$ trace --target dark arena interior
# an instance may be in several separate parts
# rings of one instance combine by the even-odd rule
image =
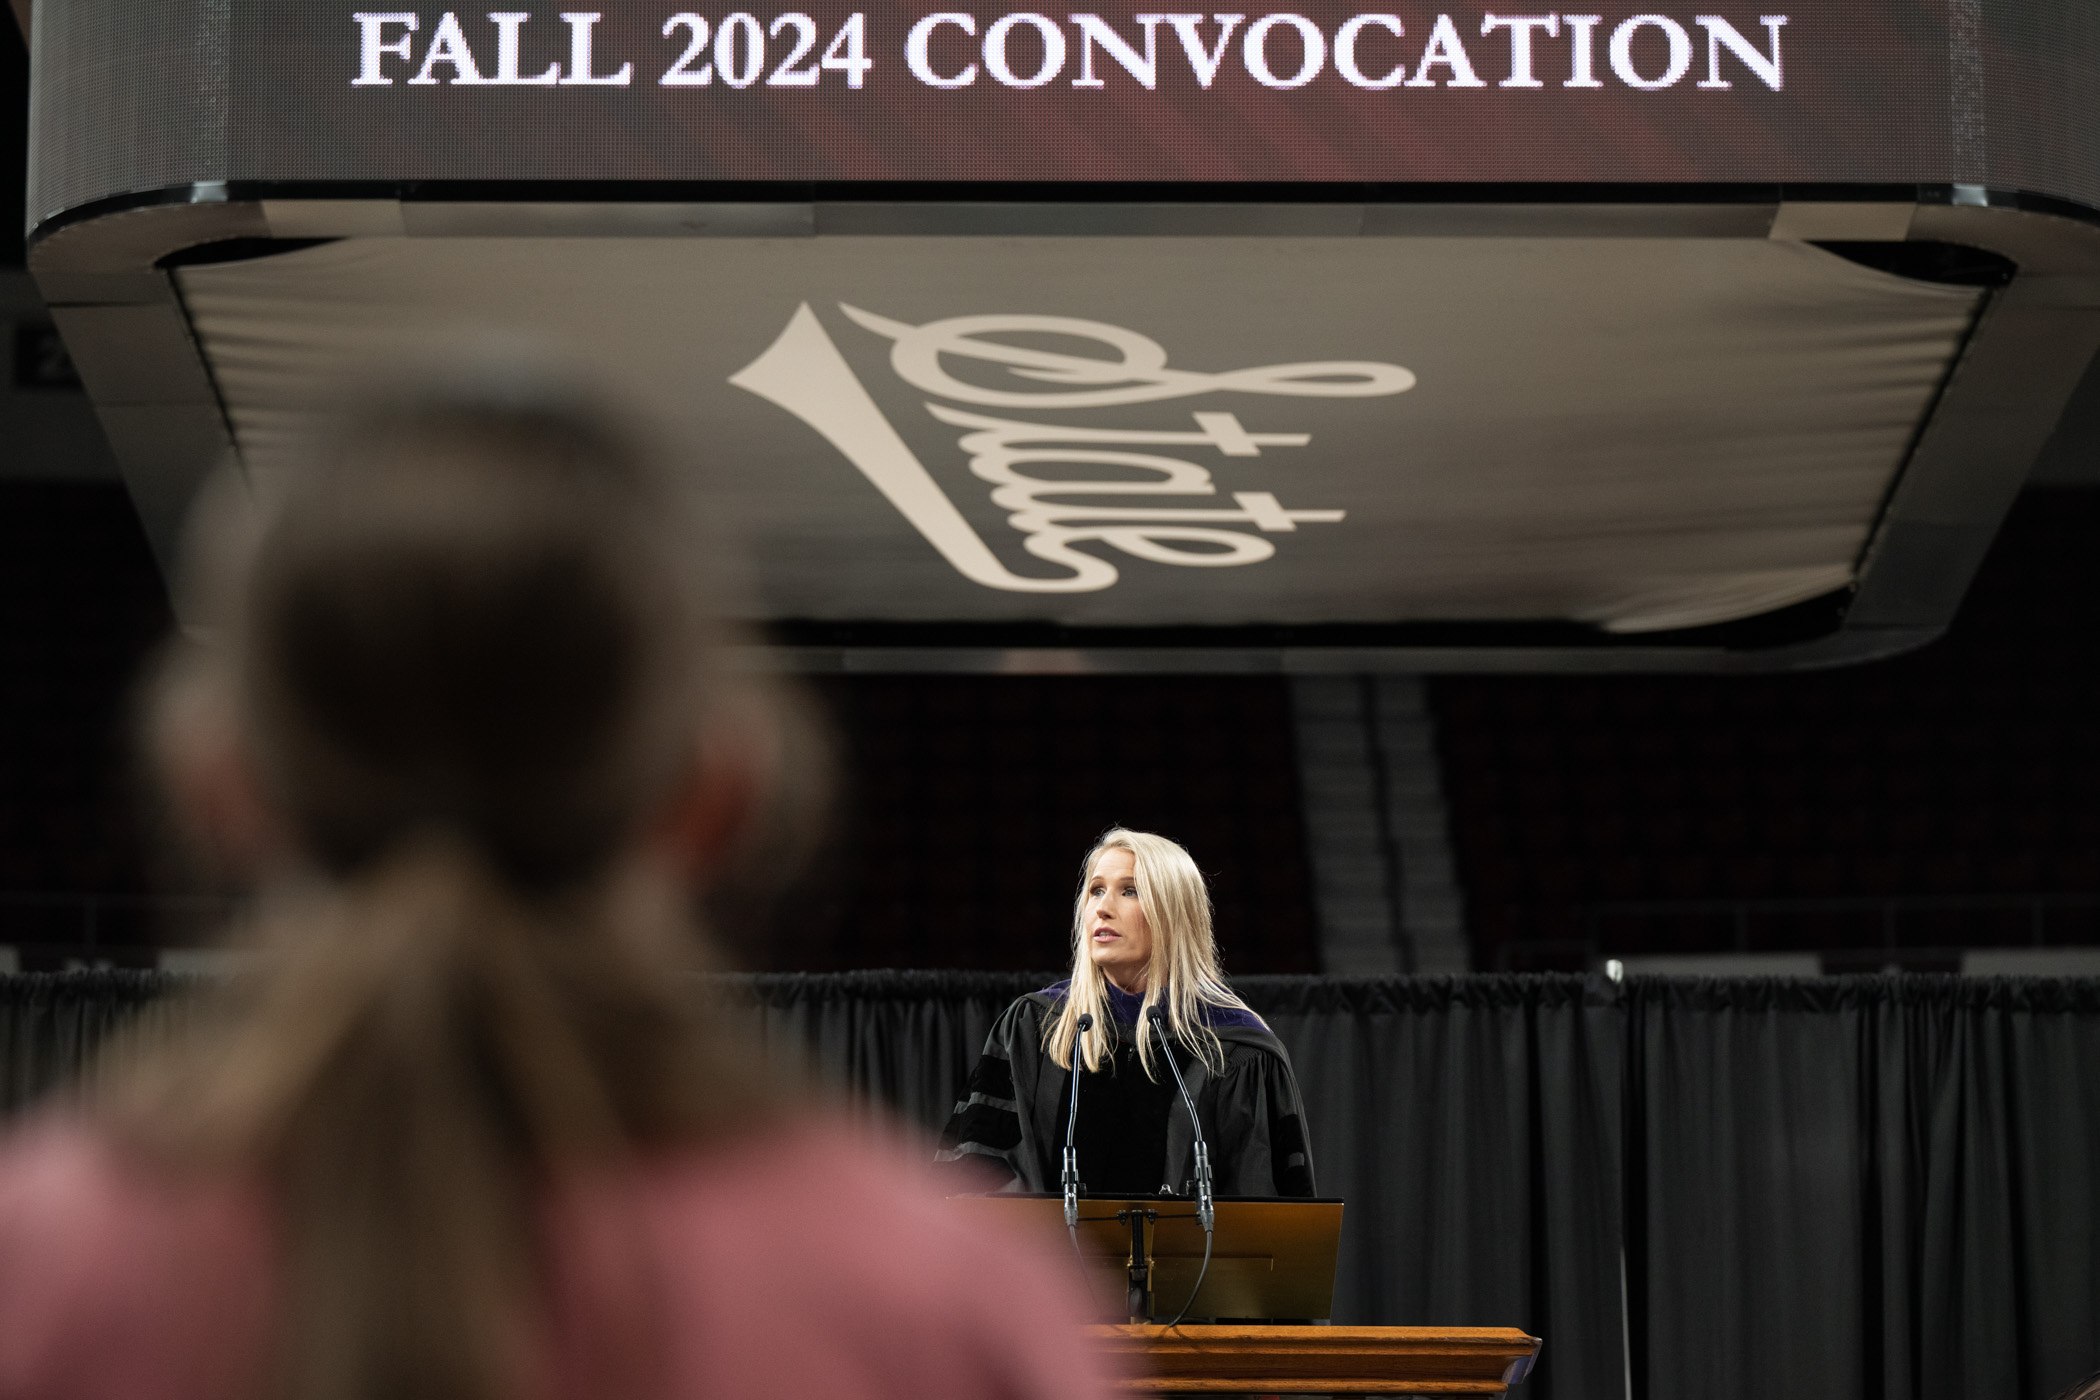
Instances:
[[[716,18],[565,11],[338,13],[312,0],[158,2],[19,0],[0,37],[0,309],[0,1116],[59,1097],[108,1034],[250,966],[218,940],[254,903],[184,848],[141,739],[156,658],[200,614],[172,584],[191,506],[224,463],[262,500],[296,464],[286,424],[360,364],[443,355],[460,328],[549,340],[690,454],[737,562],[735,663],[779,671],[819,715],[832,791],[780,888],[712,909],[712,974],[763,1027],[765,1053],[951,1147],[982,1080],[1001,1014],[1090,957],[1073,912],[1089,848],[1119,826],[1180,842],[1206,882],[1223,974],[1294,1064],[1331,1229],[1315,1295],[1365,1371],[1333,1393],[1509,1393],[1549,1399],[2055,1400],[2100,1370],[2100,70],[2100,23],[2085,0],[1814,0],[1782,15],[1507,15],[1318,3],[1266,17],[879,10]],[[1288,1394],[1292,1376],[1216,1361],[1210,1393]],[[759,79],[785,24],[824,55]],[[1133,1284],[1129,1347],[1163,1335]]]
[[[1438,971],[1570,972],[1670,958],[1672,971],[1831,973],[2100,970],[2100,738],[2089,719],[2100,692],[2100,565],[2100,485],[2078,480],[2100,457],[2071,427],[2052,448],[2052,478],[2023,492],[1947,636],[1906,655],[1857,667],[1770,677],[1542,676],[1351,680],[1356,704],[1375,708],[1380,687],[1420,685],[1430,739],[1433,855],[1462,913],[1463,959]],[[1118,822],[1176,834],[1204,860],[1232,973],[1323,972],[1319,882],[1291,681],[1273,677],[826,677],[816,688],[838,734],[847,798],[787,930],[738,950],[745,966],[768,971],[902,968],[1031,971],[1055,967],[1066,953],[1075,850]],[[20,457],[5,489],[6,661],[5,918],[20,970],[158,967],[171,931],[195,923],[186,901],[161,892],[125,723],[142,668],[170,624],[166,592],[121,485],[105,480],[49,479]],[[1401,879],[1399,823],[1423,820],[1408,751],[1380,755],[1385,815],[1369,845],[1382,898]],[[92,429],[76,389],[16,389],[32,408]]]

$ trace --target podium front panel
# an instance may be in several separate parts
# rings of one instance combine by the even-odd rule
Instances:
[[[1061,1196],[1028,1192],[950,1197],[951,1206],[1032,1234],[1043,1251],[1082,1265],[1089,1289],[1103,1315],[1120,1315],[1124,1302],[1131,1237],[1129,1226],[1118,1214],[1135,1209],[1154,1213],[1149,1232],[1154,1316],[1173,1317],[1186,1307],[1189,1318],[1318,1319],[1330,1317],[1344,1202],[1329,1198],[1220,1198],[1216,1203],[1215,1239],[1208,1273],[1203,1273],[1205,1239],[1191,1199],[1158,1197],[1082,1198],[1077,1232],[1080,1261],[1073,1261],[1073,1242],[1064,1229]],[[1201,1293],[1190,1297],[1202,1272]]]

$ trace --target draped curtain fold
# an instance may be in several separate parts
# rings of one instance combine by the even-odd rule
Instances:
[[[1983,1396],[2046,1397],[2100,1367],[2100,1252],[2095,1203],[2100,1191],[2100,981],[1907,977],[1799,981],[1637,981],[1630,986],[1628,1179],[1633,1354],[1641,1395],[1745,1394],[1949,1400]]]
[[[1777,981],[1504,977],[1356,979],[1250,976],[1235,984],[1290,1048],[1306,1098],[1322,1192],[1348,1199],[1336,1322],[1521,1325],[1548,1342],[1528,1391],[1541,1400],[1783,1395],[1834,1400],[2000,1396],[2039,1400],[2100,1366],[2100,1253],[2094,1246],[2100,1171],[2100,982],[1903,977]],[[811,1071],[858,1103],[883,1105],[928,1132],[945,1118],[994,1018],[1013,997],[1053,980],[1049,974],[868,972],[724,978],[771,1062]],[[81,1067],[100,1040],[132,1017],[182,1014],[164,995],[178,980],[129,972],[0,977],[0,1108],[16,1109]]]

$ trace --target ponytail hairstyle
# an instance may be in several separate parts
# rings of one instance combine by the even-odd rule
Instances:
[[[733,788],[782,742],[750,680],[733,683],[717,669],[703,533],[679,486],[607,417],[538,388],[495,387],[401,403],[348,422],[264,507],[220,515],[193,564],[190,638],[178,643],[157,688],[152,737],[172,770],[186,750],[224,741],[259,786],[278,852],[252,914],[260,969],[229,993],[211,1032],[135,1076],[112,1106],[118,1128],[178,1159],[261,1182],[273,1203],[282,1269],[274,1346],[257,1389],[274,1400],[494,1400],[542,1388],[550,1209],[586,1195],[567,1190],[647,1149],[695,1142],[743,1126],[761,1107],[753,1076],[732,1071],[692,977],[700,962],[686,877],[650,846],[692,792]],[[632,1392],[650,1366],[645,1294],[589,1315],[607,1394]],[[644,1277],[638,1236],[625,1276]]]
[[[1224,980],[1213,932],[1212,909],[1203,876],[1188,852],[1176,842],[1154,834],[1115,828],[1105,833],[1083,861],[1073,915],[1073,960],[1068,994],[1060,1013],[1044,1028],[1045,1047],[1060,1067],[1072,1067],[1075,1040],[1086,1069],[1097,1072],[1112,1048],[1116,1031],[1103,976],[1090,955],[1084,920],[1087,889],[1097,859],[1109,849],[1131,852],[1138,900],[1153,940],[1138,1028],[1139,1060],[1149,1078],[1160,1078],[1154,1062],[1155,1037],[1144,1032],[1151,1007],[1164,1004],[1170,1034],[1194,1051],[1214,1073],[1223,1068],[1223,1044],[1208,1022],[1206,1007],[1228,1008],[1254,1014]],[[1076,1025],[1081,1014],[1092,1014],[1093,1026],[1081,1038]]]

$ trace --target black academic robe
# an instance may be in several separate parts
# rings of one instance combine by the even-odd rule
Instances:
[[[1017,999],[996,1022],[942,1137],[936,1159],[975,1179],[970,1189],[1058,1191],[1071,1076],[1043,1050],[1043,1029],[1062,1009],[1066,983]],[[1232,1008],[1211,1008],[1210,1022],[1224,1046],[1224,1067],[1215,1074],[1185,1044],[1174,1047],[1210,1151],[1216,1193],[1223,1196],[1313,1196],[1316,1188],[1301,1099],[1286,1048],[1258,1018]],[[1090,1124],[1089,1105],[1111,1094],[1120,1113],[1162,1113],[1166,1129],[1143,1138],[1164,1143],[1157,1184],[1183,1194],[1194,1177],[1193,1133],[1168,1069],[1156,1067],[1166,1090],[1154,1093],[1134,1063],[1136,1013],[1141,999],[1109,989],[1120,1049],[1115,1068],[1085,1075],[1091,1081],[1112,1073],[1125,1079],[1120,1085],[1083,1085],[1078,1131],[1082,1157],[1102,1161],[1110,1143],[1086,1150]],[[1131,1183],[1088,1183],[1090,1194],[1106,1194],[1104,1184],[1126,1191]]]

